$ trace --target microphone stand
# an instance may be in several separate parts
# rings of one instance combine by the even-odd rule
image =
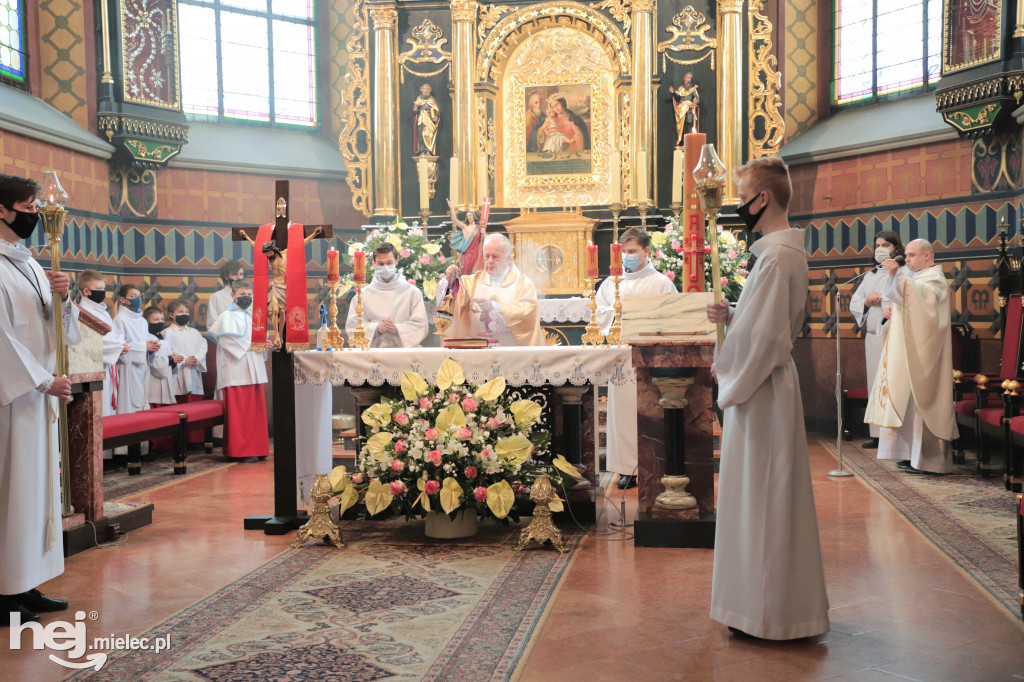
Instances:
[[[834,308],[836,316],[836,380],[835,393],[837,404],[837,451],[839,464],[839,468],[827,472],[828,476],[837,478],[853,476],[853,473],[843,467],[842,439],[843,423],[842,398],[842,381],[840,351],[841,329],[839,319],[840,312],[839,303],[839,293],[841,288],[858,280],[865,276],[878,270],[879,264],[871,269],[861,273],[845,282],[835,285],[835,301]]]

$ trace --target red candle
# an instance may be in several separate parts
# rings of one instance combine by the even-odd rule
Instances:
[[[610,267],[609,272],[611,276],[622,276],[623,273],[621,249],[621,244],[617,243],[612,243],[610,246]]]
[[[585,273],[586,277],[598,277],[599,272],[598,267],[598,247],[594,244],[590,244],[586,246],[586,268]]]
[[[366,255],[365,251],[359,250],[353,253],[352,258],[352,264],[354,272],[354,282],[366,282]]]
[[[327,253],[327,282],[335,282],[339,281],[339,252],[332,246]]]

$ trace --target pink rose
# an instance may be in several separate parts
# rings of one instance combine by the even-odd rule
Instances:
[[[478,502],[482,502],[486,501],[487,493],[487,489],[482,486],[478,486],[474,491],[474,499]]]
[[[457,403],[459,400],[459,396],[455,393],[450,393],[447,399],[449,403]]]
[[[424,254],[419,257],[419,262],[424,265],[428,265],[430,262],[430,257]]]
[[[467,478],[476,478],[478,474],[478,469],[474,466],[470,465],[465,468],[464,472]]]
[[[704,249],[706,254],[711,252],[711,248],[710,245],[705,245]]]
[[[676,275],[674,271],[669,270],[664,273],[667,278],[673,282],[676,276]]]
[[[421,398],[419,402],[419,407],[424,410],[430,409],[433,403],[430,399],[426,398]]]
[[[393,495],[398,495],[403,494],[407,489],[405,485],[402,481],[392,481],[390,484],[390,489]]]
[[[436,466],[440,466],[442,461],[442,453],[437,450],[432,450],[428,452],[427,457],[430,462]]]
[[[683,247],[679,247],[675,249],[675,250],[677,254],[682,254],[684,253],[684,249]]]
[[[476,410],[478,406],[478,402],[469,396],[461,401],[461,406],[465,412],[472,412]]]
[[[407,248],[403,248],[400,252],[401,259],[402,258],[407,258],[411,255],[411,251]]]
[[[491,457],[491,450],[485,448],[485,449],[482,450],[480,454],[480,458],[485,460]]]
[[[438,256],[441,263],[444,264],[447,262],[447,258],[443,254],[439,254],[439,256]]]
[[[659,259],[664,259],[665,255],[663,251],[659,250],[655,253],[655,257]]]
[[[416,281],[415,279],[410,278],[408,281],[410,285],[415,286],[417,282]]]
[[[461,427],[456,433],[456,437],[462,440],[469,440],[472,435],[471,431],[465,427]]]
[[[681,246],[680,242],[677,240],[673,240],[670,245],[672,249],[676,250],[677,252],[680,250]]]
[[[437,439],[439,435],[439,431],[435,428],[428,428],[425,433],[425,438],[428,440],[433,441]]]
[[[397,472],[401,472],[404,468],[404,464],[401,460],[397,458],[391,461],[390,467],[393,471]]]
[[[741,267],[745,268],[748,267],[748,260],[745,259],[740,262]]]
[[[496,418],[492,417],[487,420],[487,424],[490,429],[495,429],[500,426],[500,422]]]
[[[409,417],[403,413],[399,413],[394,415],[393,420],[400,425],[403,426],[407,425],[409,421]]]
[[[726,286],[728,283],[728,278],[724,276],[722,277],[721,278],[721,286]]]
[[[351,479],[352,483],[357,484],[361,484],[363,480],[363,476],[362,473],[356,473],[352,475]]]
[[[736,251],[732,250],[730,250],[727,255],[729,259],[734,259],[738,256],[737,255]]]
[[[407,441],[399,439],[395,442],[394,449],[396,453],[400,453],[405,452],[408,448]]]
[[[441,487],[439,482],[432,479],[427,481],[424,486],[424,492],[429,495],[432,495],[437,493]]]
[[[748,271],[744,268],[741,268],[740,271],[740,275],[742,276],[746,276],[748,275]]]

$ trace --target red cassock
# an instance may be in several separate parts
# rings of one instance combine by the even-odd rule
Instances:
[[[268,427],[266,413],[266,407],[263,384],[225,387],[222,391],[225,408],[225,422],[223,442],[223,451],[226,456],[232,458],[261,457],[269,455]]]

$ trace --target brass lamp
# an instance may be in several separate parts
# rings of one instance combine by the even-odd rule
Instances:
[[[708,216],[708,241],[711,247],[712,280],[714,301],[719,304],[724,299],[721,283],[721,270],[717,229],[717,221],[718,213],[723,203],[723,193],[727,170],[717,154],[713,144],[705,144],[702,148],[699,162],[693,173],[701,206]],[[720,322],[717,325],[717,342],[720,349],[724,342],[725,334],[725,324]]]

